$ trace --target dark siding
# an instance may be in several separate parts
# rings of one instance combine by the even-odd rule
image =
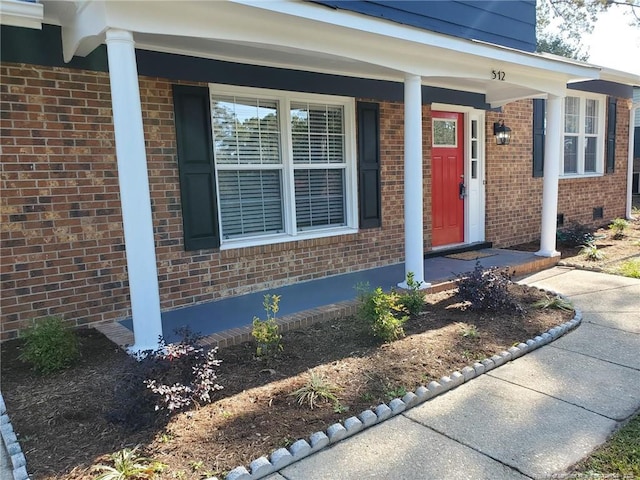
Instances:
[[[625,85],[609,81],[601,80],[592,80],[573,83],[567,85],[568,89],[608,95],[624,98],[633,98],[633,87],[629,85]],[[570,91],[566,94],[570,95]]]
[[[535,26],[536,22],[535,0],[474,0],[470,1],[454,0],[420,1],[352,1],[318,0],[313,2],[334,8],[347,10],[439,33],[451,35],[467,39],[475,39],[531,52],[536,50]]]

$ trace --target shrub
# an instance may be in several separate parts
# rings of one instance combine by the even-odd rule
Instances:
[[[383,292],[382,288],[378,287],[372,292],[365,292],[360,294],[360,302],[359,315],[364,321],[368,323],[374,336],[385,341],[392,341],[404,336],[403,324],[408,320],[408,316],[403,314],[406,312],[404,307],[400,302],[400,296],[394,291],[387,293]]]
[[[511,274],[506,270],[500,270],[496,267],[492,267],[484,269],[478,260],[474,270],[468,274],[458,277],[457,282],[459,297],[464,301],[469,302],[469,308],[473,310],[488,311],[495,311],[524,313],[523,307],[519,305],[509,290],[511,283]]]
[[[200,337],[185,329],[179,332],[183,336],[179,342],[167,344],[161,336],[158,349],[141,353],[137,362],[132,363],[130,371],[118,383],[114,398],[113,409],[107,413],[107,418],[114,423],[120,423],[133,430],[145,427],[153,423],[157,418],[157,413],[162,412],[167,415],[185,409],[193,404],[211,403],[213,393],[223,387],[216,383],[217,376],[215,369],[221,362],[215,358],[217,348],[206,350],[196,344]]]
[[[615,239],[620,239],[624,237],[624,232],[629,226],[629,222],[622,218],[615,218],[609,226],[609,229],[613,231]]]
[[[24,350],[20,355],[20,359],[32,365],[34,370],[41,374],[48,375],[69,367],[79,357],[78,342],[76,335],[71,329],[65,328],[60,317],[52,316],[35,321],[33,325],[24,332],[25,343]]]
[[[279,328],[275,320],[276,315],[279,310],[280,295],[265,294],[263,304],[266,314],[266,320],[261,320],[254,316],[252,328],[252,335],[256,341],[256,356],[268,359],[274,358],[283,348],[281,341],[283,336],[279,333]]]
[[[594,261],[599,261],[605,259],[605,254],[601,251],[598,248],[595,244],[588,244],[590,245],[585,245],[581,247],[580,253],[584,255],[587,260]]]
[[[424,294],[420,289],[420,283],[415,280],[413,272],[407,272],[407,290],[399,295],[399,301],[405,308],[410,315],[416,315],[420,313],[424,305]]]
[[[627,277],[636,278],[640,278],[640,259],[630,259],[630,260],[623,262],[620,266],[619,270],[620,274]]]
[[[575,223],[570,226],[557,231],[556,235],[559,242],[560,243],[568,247],[575,247],[592,244],[595,240],[592,230],[588,227],[578,223]]]
[[[337,396],[338,388],[320,375],[314,372],[310,372],[309,378],[304,386],[291,393],[290,395],[295,397],[299,405],[308,404],[311,410],[318,405],[319,401],[333,402],[334,406],[340,406]]]

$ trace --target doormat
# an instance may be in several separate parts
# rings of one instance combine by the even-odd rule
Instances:
[[[493,256],[497,254],[491,253],[476,251],[469,251],[465,252],[447,255],[444,257],[448,258],[460,260],[475,260],[479,258],[483,258]]]

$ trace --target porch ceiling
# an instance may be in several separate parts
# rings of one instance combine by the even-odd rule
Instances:
[[[343,11],[335,11],[313,3],[289,1],[269,2],[230,1],[220,2],[171,2],[129,1],[125,2],[85,1],[72,3],[49,0],[41,0],[45,8],[45,21],[62,25],[65,59],[70,60],[73,55],[86,55],[104,41],[104,34],[110,27],[134,32],[137,48],[245,63],[383,80],[403,81],[406,74],[421,75],[422,84],[486,94],[488,103],[496,107],[517,99],[550,94],[563,95],[568,82],[599,78],[598,68],[479,42],[460,39]]]

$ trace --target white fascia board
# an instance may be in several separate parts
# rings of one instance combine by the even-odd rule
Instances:
[[[15,0],[0,0],[0,24],[10,26],[14,26],[33,29],[42,29],[42,23],[44,16],[44,8],[42,4]]]
[[[230,2],[279,13],[339,26],[368,33],[374,32],[378,35],[406,41],[423,46],[439,47],[456,52],[464,52],[469,55],[504,61],[530,67],[554,71],[584,80],[598,78],[598,68],[593,66],[572,61],[567,61],[563,57],[552,58],[507,47],[496,45],[481,41],[463,39],[425,30],[342,10],[333,10],[325,6],[285,0],[269,2],[250,0],[229,0]]]
[[[601,67],[601,72],[600,79],[602,80],[614,82],[632,86],[640,86],[640,75],[609,68],[605,67]]]

